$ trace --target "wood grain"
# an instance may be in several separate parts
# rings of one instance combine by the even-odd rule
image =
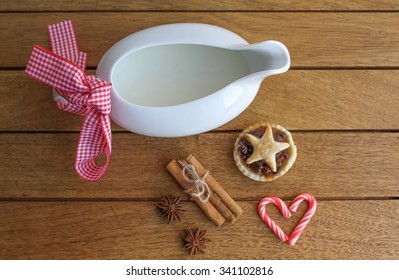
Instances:
[[[109,48],[121,39],[137,31],[150,27],[163,24],[182,22],[208,23],[226,28],[240,35],[251,43],[272,39],[283,42],[289,48],[293,67],[399,67],[399,28],[399,18],[396,13],[323,13],[311,12],[303,13],[235,12],[216,12],[212,13],[196,12],[136,12],[132,13],[125,12],[121,13],[4,13],[0,18],[0,37],[4,39],[0,47],[0,67],[25,67],[34,44],[49,47],[46,29],[47,25],[67,19],[74,20],[80,49],[89,53],[88,66],[96,66],[103,55]]]
[[[155,138],[140,136],[129,133],[114,133],[112,159],[106,174],[99,182],[85,182],[76,175],[73,166],[78,134],[60,133],[41,134],[5,133],[0,134],[0,193],[2,199],[16,198],[21,199],[57,199],[70,198],[85,199],[89,198],[108,199],[140,199],[157,198],[165,194],[181,194],[181,189],[167,171],[165,167],[174,158],[183,158],[192,153],[234,199],[258,199],[271,192],[281,197],[290,198],[305,190],[318,197],[339,198],[380,198],[399,197],[399,179],[398,175],[399,165],[399,149],[395,146],[399,139],[399,133],[390,133],[372,132],[368,133],[336,132],[310,133],[294,132],[293,136],[298,149],[298,157],[292,169],[280,179],[268,183],[256,182],[242,175],[235,165],[232,154],[233,146],[239,132],[229,133],[208,133],[190,137],[178,138]]]
[[[241,115],[217,130],[241,130],[248,126],[261,120],[265,120],[282,125],[288,129],[297,130],[348,130],[352,129],[377,130],[399,130],[399,115],[396,111],[399,106],[399,96],[396,91],[399,80],[399,70],[290,70],[286,74],[269,77],[263,83],[254,101]],[[82,117],[63,112],[57,109],[51,98],[51,89],[28,77],[20,71],[0,71],[0,131],[80,131]],[[120,127],[114,124],[113,131],[122,131]],[[88,73],[93,74],[94,70]]]
[[[82,11],[95,10],[96,6],[97,0],[53,0],[49,1],[37,0],[22,0],[14,1],[4,0],[0,0],[0,11],[53,11]]]
[[[69,1],[65,0],[54,0],[49,2],[41,0],[20,0],[16,1],[0,0],[0,11],[99,11],[105,10],[110,11],[126,10],[133,11],[206,11],[208,12],[217,10],[230,11],[301,11],[305,10],[318,11],[385,11],[399,10],[399,2],[396,0],[385,0],[381,1],[371,0],[351,0],[353,1],[339,0],[310,1],[292,0],[253,0],[249,1],[243,0],[229,0],[209,1],[186,0],[182,1],[168,0],[135,0],[137,1],[121,0],[116,1],[110,0],[78,0]]]
[[[225,125],[222,129],[239,129],[244,128],[260,120],[268,120],[274,123],[279,123],[290,129],[301,130],[357,130],[361,129],[398,130],[399,116],[396,112],[399,107],[399,98],[397,92],[399,81],[399,71],[392,70],[292,70],[284,74],[270,77],[265,79],[253,103],[232,122]]]
[[[0,259],[7,259],[399,259],[399,223],[397,218],[399,214],[399,201],[375,200],[377,201],[319,201],[316,213],[294,248],[280,242],[260,219],[256,211],[257,201],[239,203],[246,211],[235,224],[227,224],[217,228],[207,219],[194,203],[184,203],[185,212],[181,223],[173,223],[168,225],[166,220],[160,216],[153,202],[0,202]],[[185,228],[197,227],[208,230],[207,237],[211,239],[205,254],[189,257],[188,251],[183,249],[182,237]],[[283,220],[273,206],[267,209],[270,215],[285,231],[290,232],[306,208],[304,203],[292,219]]]
[[[163,10],[168,11],[179,10],[184,11],[188,10],[201,11],[206,11],[221,10],[226,11],[230,10],[259,11],[299,11],[303,10],[322,11],[351,10],[392,10],[399,9],[399,2],[395,0],[376,1],[362,0],[349,1],[341,0],[314,1],[286,0],[253,0],[249,1],[243,0],[237,0],[231,1],[227,0],[217,1],[205,1],[187,0],[183,1],[163,0],[147,0],[135,1],[123,0],[119,1],[105,0],[100,0],[98,4],[98,9],[113,10]]]

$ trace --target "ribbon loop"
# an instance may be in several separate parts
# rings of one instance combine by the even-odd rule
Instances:
[[[87,54],[79,51],[73,25],[71,21],[65,21],[52,25],[48,26],[48,30],[52,51],[47,50],[39,46],[35,46],[26,68],[25,73],[41,82],[54,88],[56,92],[60,97],[56,99],[56,103],[59,108],[65,111],[85,116],[80,135],[77,150],[75,164],[75,168],[78,174],[83,178],[87,180],[97,180],[102,177],[107,168],[110,159],[111,151],[111,124],[110,120],[111,100],[110,95],[111,85],[105,81],[97,79],[94,75],[88,76],[84,73],[86,62]],[[94,159],[104,153],[106,157],[106,163],[102,166],[98,166]]]

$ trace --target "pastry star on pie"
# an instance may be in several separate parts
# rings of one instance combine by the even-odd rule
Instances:
[[[234,158],[238,167],[243,174],[252,179],[259,181],[272,181],[285,174],[292,166],[296,158],[296,147],[289,131],[278,125],[262,122],[253,125],[245,129],[239,136],[236,141],[234,148]]]
[[[270,125],[267,125],[265,133],[263,135],[261,139],[249,133],[245,134],[246,141],[247,139],[253,147],[253,152],[251,156],[246,160],[246,164],[250,164],[260,160],[264,160],[268,166],[272,169],[273,173],[277,171],[276,162],[276,154],[288,148],[290,144],[283,142],[274,141],[272,129]]]

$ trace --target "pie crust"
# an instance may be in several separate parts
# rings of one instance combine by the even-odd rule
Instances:
[[[234,146],[234,157],[236,164],[241,172],[246,176],[257,181],[272,181],[284,175],[292,166],[296,160],[297,150],[292,137],[291,133],[280,125],[272,124],[265,122],[259,122],[244,129],[237,139]]]

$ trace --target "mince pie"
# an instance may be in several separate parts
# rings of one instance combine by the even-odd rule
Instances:
[[[291,168],[294,163],[296,158],[297,150],[290,132],[281,126],[264,122],[261,122],[250,126],[243,131],[238,137],[235,143],[234,150],[234,158],[238,167],[243,174],[252,179],[259,181],[272,181],[285,174]]]

